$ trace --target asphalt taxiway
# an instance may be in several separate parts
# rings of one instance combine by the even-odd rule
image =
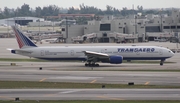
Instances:
[[[13,69],[15,70],[0,70],[0,80],[2,80],[7,81],[5,80],[12,81],[35,81],[42,82],[46,81],[51,82],[65,82],[84,83],[104,83],[123,84],[127,84],[130,82],[134,82],[135,84],[148,85],[180,85],[180,73],[178,72],[154,72],[130,71],[85,71],[66,71],[46,70],[41,70],[43,71],[37,70],[32,70],[28,69],[24,70],[19,70]]]
[[[0,89],[0,99],[3,100],[14,100],[14,98],[19,97],[21,101],[22,100],[180,100],[180,89]]]

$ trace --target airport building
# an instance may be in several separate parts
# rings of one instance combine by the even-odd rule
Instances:
[[[87,25],[78,25],[77,26],[76,21],[72,20],[70,22],[67,18],[85,17],[90,18],[94,16],[94,14],[83,15],[77,14],[72,15],[68,14],[60,14],[59,13],[58,18],[62,18],[62,20],[58,22],[46,22],[43,18],[27,17],[19,17],[0,20],[0,24],[3,25],[13,25],[16,23],[20,25],[26,25],[34,27],[43,27],[48,26],[52,27],[57,26],[58,28],[61,23],[65,24],[61,26],[62,30],[61,31],[62,35],[61,39],[67,43],[78,42],[80,43],[85,42],[109,43],[118,42],[141,42],[152,41],[156,39],[157,38],[169,39],[174,37],[179,38],[180,26],[180,11],[176,10],[173,10],[170,16],[166,15],[155,15],[149,14],[145,16],[141,15],[142,14],[132,15],[127,16],[129,17],[120,18],[114,17],[110,15],[105,16],[100,20],[96,20],[88,21]]]
[[[139,42],[152,41],[156,38],[162,38],[169,39],[173,37],[177,34],[179,35],[180,29],[180,12],[176,10],[173,10],[171,16],[163,15],[152,15],[142,16],[141,14],[137,15],[132,15],[128,17],[121,19],[114,18],[113,16],[105,16],[102,20],[98,21],[94,20],[92,21],[88,21],[88,25],[72,25],[64,26],[63,30],[62,31],[63,35],[67,40],[67,42],[106,42],[104,43],[112,42],[110,43],[117,42],[124,42],[122,41],[131,42]]]
[[[0,21],[0,25],[3,26],[8,26],[15,25],[15,24],[23,26],[28,25],[29,22],[36,22],[40,21],[40,22],[44,21],[44,18],[29,17],[13,17],[15,18],[1,19]]]
[[[53,19],[62,19],[69,18],[73,18],[73,19],[81,17],[88,18],[90,19],[95,17],[95,14],[60,14],[57,16],[46,16],[46,18]]]

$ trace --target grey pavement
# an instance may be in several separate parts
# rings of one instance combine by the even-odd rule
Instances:
[[[3,100],[12,100],[17,97],[19,97],[21,101],[22,100],[180,100],[180,89],[0,89],[0,99]]]

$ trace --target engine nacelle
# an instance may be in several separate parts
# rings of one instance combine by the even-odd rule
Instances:
[[[110,63],[113,64],[121,64],[123,61],[123,57],[121,56],[110,56],[109,59]]]

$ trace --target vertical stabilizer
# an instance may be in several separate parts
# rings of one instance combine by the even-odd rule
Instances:
[[[19,30],[16,26],[12,26],[12,28],[15,34],[17,42],[18,42],[19,48],[28,47],[37,47],[30,39]]]

